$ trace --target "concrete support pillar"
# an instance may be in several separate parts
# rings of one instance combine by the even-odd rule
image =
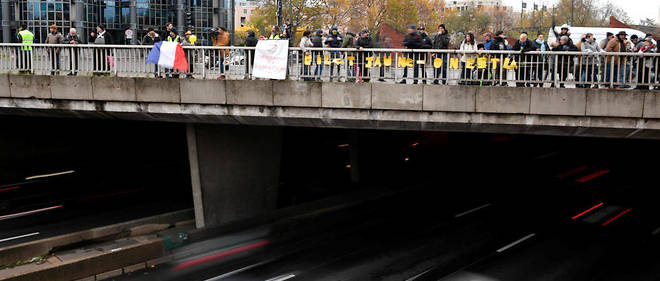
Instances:
[[[74,13],[72,13],[72,18],[71,18],[73,25],[76,29],[78,35],[83,42],[87,42],[88,38],[88,33],[86,29],[85,31],[84,25],[86,16],[85,13],[85,9],[86,1],[82,0],[75,0],[73,9]]]
[[[10,17],[9,2],[11,0],[0,0],[1,10],[2,8],[2,15],[1,24],[3,36],[2,41],[4,43],[11,43],[12,41],[12,35],[10,23],[11,21]]]
[[[282,145],[282,128],[273,127],[230,126],[191,124],[187,128],[190,166],[197,227],[212,227],[262,214],[276,208],[277,190],[279,184],[280,164]]]
[[[185,24],[184,12],[185,6],[185,0],[177,0],[176,11],[176,20],[177,18],[176,25],[177,31],[181,34],[186,31],[184,30]]]
[[[137,0],[130,0],[129,5],[129,28],[132,30],[134,34],[132,38],[130,43],[134,45],[135,44],[137,44]]]

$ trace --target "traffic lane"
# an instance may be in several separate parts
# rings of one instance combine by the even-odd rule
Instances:
[[[62,210],[64,212],[43,216],[40,220],[48,223],[45,223],[36,225],[32,224],[25,226],[14,228],[6,223],[0,224],[2,227],[0,239],[0,247],[5,247],[42,239],[84,230],[118,223],[189,208],[188,204],[178,204],[171,202],[152,202],[148,204],[141,204],[114,210],[81,214],[79,210]],[[33,220],[36,218],[30,217],[25,217],[24,220]]]
[[[266,248],[278,248],[271,256],[281,256],[283,252],[295,252],[314,247],[320,243],[327,243],[339,239],[353,240],[352,236],[368,238],[364,233],[378,229],[385,232],[395,224],[428,225],[428,221],[434,221],[452,219],[454,214],[473,208],[474,196],[466,196],[464,201],[454,198],[434,199],[444,197],[437,197],[438,189],[434,187],[418,189],[393,196],[386,200],[381,200],[342,210],[337,211],[322,217],[312,217],[304,219],[306,215],[299,216],[284,223],[279,223],[269,226],[271,230],[269,237],[263,237],[271,242]],[[169,277],[169,271],[174,265],[165,265],[149,275],[159,275],[151,280],[162,280]],[[214,265],[214,276],[219,275],[218,270],[229,259],[223,259],[219,265]],[[237,267],[230,267],[226,271],[232,271]],[[211,248],[206,248],[203,253],[208,253]],[[199,248],[196,243],[189,246]],[[197,272],[193,275],[199,275],[204,273]],[[251,264],[241,264],[247,267]]]
[[[618,281],[622,280],[631,281],[655,281],[660,280],[660,262],[658,258],[658,254],[660,251],[660,237],[655,234],[652,240],[647,242],[640,250],[636,251],[634,255],[622,256],[612,261],[611,266],[595,279],[594,277],[594,281]]]
[[[607,217],[601,218],[591,224],[580,222],[568,223],[563,227],[524,237],[504,246],[487,258],[459,272],[441,280],[446,281],[485,280],[537,280],[541,281],[550,280],[590,280],[599,275],[610,267],[612,262],[622,257],[633,255],[640,250],[646,237],[639,236],[637,232],[628,230],[636,227],[634,220],[615,221],[622,212],[609,212]]]

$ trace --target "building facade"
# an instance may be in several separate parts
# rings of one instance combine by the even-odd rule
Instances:
[[[243,27],[249,21],[251,16],[253,15],[254,11],[258,6],[258,1],[254,0],[237,0],[234,9],[234,26],[237,28]]]
[[[453,9],[464,10],[470,8],[494,7],[498,7],[502,6],[502,0],[446,0],[445,3],[445,8],[449,8]]]
[[[72,27],[76,28],[83,41],[87,42],[89,33],[95,29],[97,25],[103,25],[113,37],[116,44],[138,43],[149,27],[159,31],[164,29],[165,23],[170,22],[182,33],[190,28],[194,33],[202,35],[206,33],[205,28],[222,26],[226,26],[229,22],[227,1],[217,0],[0,0],[1,29],[3,42],[16,42],[17,29],[20,24],[27,24],[28,28],[35,34],[35,42],[43,42],[48,32],[48,27],[53,24],[57,25],[62,33],[66,33]],[[133,38],[126,38],[125,33],[127,29],[134,30]]]

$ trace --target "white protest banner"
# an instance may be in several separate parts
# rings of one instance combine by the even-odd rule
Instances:
[[[275,79],[282,80],[286,79],[287,66],[288,60],[288,48],[289,44],[288,40],[259,40],[256,47],[253,69],[253,76],[258,78]]]

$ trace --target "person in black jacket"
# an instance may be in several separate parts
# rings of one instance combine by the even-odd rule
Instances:
[[[497,31],[494,38],[490,45],[490,50],[497,51],[507,51],[507,44],[505,39],[506,37],[502,31]],[[498,85],[500,78],[503,72],[506,76],[506,70],[501,69],[503,61],[504,61],[505,55],[497,54],[492,54],[492,58],[500,59],[496,69],[493,70],[493,85]]]
[[[573,68],[573,55],[558,55],[557,58],[558,62],[557,62],[560,79],[560,83],[559,87],[564,89],[564,83],[569,73]],[[578,51],[577,47],[570,40],[568,36],[565,35],[560,38],[559,45],[552,50],[556,52],[574,52]]]
[[[312,54],[312,59],[314,64],[316,64],[314,75],[315,76],[317,80],[321,80],[323,69],[323,63],[318,64],[317,59],[318,55],[319,57],[320,55],[323,60],[323,51],[313,51]],[[313,45],[313,48],[323,48],[323,31],[320,29],[316,31],[314,35],[310,38]]]
[[[518,87],[529,87],[532,69],[532,66],[535,65],[535,55],[525,55],[525,53],[536,50],[536,46],[535,43],[528,39],[528,35],[526,32],[522,32],[520,36],[520,40],[516,41],[512,49],[512,50],[516,51],[520,51],[520,55],[514,55],[513,58],[517,61],[518,67],[518,75],[516,80],[522,80],[525,82],[516,82]]]
[[[246,64],[246,77],[250,78],[249,77],[251,66],[252,68],[254,64],[254,60],[255,50],[248,50],[246,53],[247,58],[245,58]],[[247,36],[245,40],[245,47],[256,47],[258,40],[254,31],[250,29],[247,33]]]
[[[369,69],[365,67],[366,63],[366,58],[372,53],[369,51],[365,51],[365,49],[374,48],[372,39],[369,35],[369,30],[365,29],[360,32],[359,37],[357,41],[356,46],[360,51],[358,54],[358,61],[359,67],[357,77],[359,77],[360,81],[369,82],[370,78]]]
[[[532,75],[533,79],[537,81],[536,86],[541,87],[543,86],[543,82],[545,78],[550,71],[550,66],[548,62],[547,55],[543,54],[535,56],[536,63],[533,68],[532,72],[533,76]],[[544,39],[544,34],[541,33],[537,34],[537,38],[534,42],[536,47],[536,51],[546,52],[551,50],[548,44]]]
[[[422,45],[422,39],[416,29],[415,25],[412,24],[408,26],[408,34],[404,37],[403,45],[407,48],[413,50],[417,49],[421,49]],[[414,84],[418,83],[417,79],[419,75],[419,68],[416,62],[419,57],[417,53],[408,53],[408,58],[413,60],[413,66]],[[407,83],[405,78],[408,76],[408,67],[404,68],[403,78],[400,82],[400,84],[405,84]]]
[[[155,32],[154,28],[149,28],[147,34],[143,37],[142,41],[142,45],[153,45],[156,43],[161,41],[161,38],[159,34]],[[154,76],[158,78],[158,64],[154,64]]]
[[[425,26],[421,26],[418,28],[418,32],[420,35],[422,43],[421,45],[421,49],[432,49],[433,47],[433,42],[428,34],[425,30]],[[424,64],[420,65],[421,71],[422,69],[421,75],[423,79],[422,81],[425,85],[426,83],[427,74],[426,71],[426,63],[428,63],[428,58],[427,53],[419,53],[419,59],[420,61],[424,61]]]
[[[450,36],[447,31],[444,24],[440,24],[438,28],[438,33],[434,36],[433,41],[433,49],[439,49],[443,50],[449,48],[450,40]],[[438,53],[433,56],[442,58],[442,66],[434,70],[434,79],[433,84],[446,84],[447,74],[448,57],[447,53]],[[438,81],[442,78],[441,82]]]

